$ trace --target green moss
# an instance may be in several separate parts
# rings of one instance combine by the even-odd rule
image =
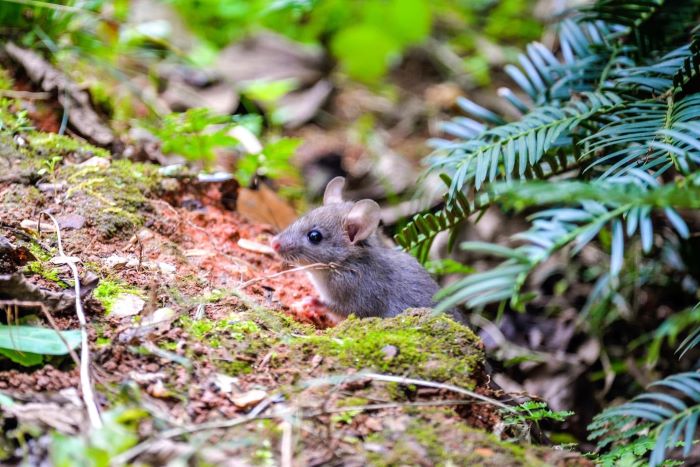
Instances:
[[[423,409],[419,415],[406,419],[408,423],[402,432],[394,432],[387,430],[369,435],[366,439],[366,443],[385,446],[386,450],[382,452],[366,451],[367,459],[372,466],[411,465],[429,463],[433,465],[516,466],[540,466],[547,465],[542,459],[545,450],[534,446],[522,446],[502,440],[491,434],[471,428],[461,422],[450,408]]]
[[[124,160],[112,162],[109,168],[89,167],[64,167],[63,171],[69,186],[66,196],[68,202],[81,206],[81,211],[104,236],[111,237],[119,233],[130,232],[144,223],[142,210],[146,205],[147,195],[157,188],[159,180],[157,170],[154,166],[134,163]]]
[[[436,381],[448,382],[470,388],[474,386],[473,372],[484,359],[479,347],[479,339],[471,330],[442,315],[431,315],[429,311],[415,310],[391,319],[359,319],[351,317],[336,327],[313,336],[305,336],[294,339],[292,345],[299,351],[309,355],[317,354],[337,360],[341,365],[361,369],[371,369],[376,371],[397,374],[410,374],[415,377]]]
[[[166,341],[160,343],[160,347],[163,349],[171,352],[176,350],[178,346],[178,343],[174,341]]]
[[[0,67],[0,89],[12,89],[14,82],[8,70],[4,69],[5,68]]]
[[[35,155],[43,159],[46,159],[57,156],[62,158],[79,156],[80,159],[86,159],[95,156],[109,158],[111,154],[107,150],[100,148],[67,136],[60,135],[53,133],[33,132],[28,135],[30,148]]]
[[[130,286],[124,282],[112,279],[103,279],[99,284],[92,294],[103,306],[108,314],[111,313],[113,304],[119,295],[127,293],[143,297],[144,295],[142,291],[136,287]]]
[[[38,260],[44,262],[49,261],[53,256],[52,252],[46,251],[41,245],[35,241],[30,241],[32,242],[27,243],[27,247],[34,257]]]
[[[47,280],[56,284],[63,288],[67,288],[68,284],[61,279],[59,275],[60,271],[57,269],[50,266],[49,263],[42,261],[31,261],[25,265],[25,272],[36,274]]]
[[[194,319],[184,316],[180,318],[180,325],[192,336],[199,341],[205,342],[209,345],[216,348],[220,346],[220,340],[219,335],[225,333],[227,338],[239,341],[242,341],[247,338],[260,332],[259,326],[254,322],[249,320],[237,321],[227,319],[221,320],[213,320],[205,318],[199,319]]]
[[[14,204],[16,209],[30,205],[44,205],[44,196],[35,186],[15,185],[15,189],[6,191],[0,200],[0,203],[4,209],[12,209]],[[42,222],[47,218],[43,218],[42,221]]]
[[[347,397],[336,402],[336,406],[340,408],[343,407],[347,407],[362,406],[368,404],[369,400],[365,398],[352,396],[351,397]]]
[[[255,319],[263,315],[254,312],[233,314],[226,319],[214,320],[206,318],[196,319],[185,316],[178,320],[179,325],[188,333],[192,341],[200,342],[213,349],[225,349],[224,357],[220,358],[210,355],[199,356],[190,349],[187,350],[187,357],[191,359],[206,358],[212,362],[221,371],[227,374],[247,374],[253,372],[253,363],[257,357],[264,354],[278,342],[276,336],[263,329]],[[232,360],[229,356],[234,356]]]
[[[129,233],[144,223],[144,209],[147,205],[147,196],[158,188],[160,180],[157,168],[153,165],[133,163],[127,160],[112,161],[109,167],[83,166],[68,163],[87,159],[95,156],[109,158],[109,152],[72,138],[49,133],[31,132],[26,134],[27,145],[17,145],[9,131],[0,131],[0,157],[12,162],[14,172],[20,177],[32,182],[40,179],[42,169],[46,168],[45,161],[60,157],[63,162],[58,164],[52,174],[52,182],[66,182],[68,188],[65,194],[65,207],[77,210],[106,237],[111,237],[120,233]]]

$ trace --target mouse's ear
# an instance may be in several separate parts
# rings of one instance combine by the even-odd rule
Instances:
[[[344,220],[343,226],[351,243],[354,244],[369,237],[378,227],[380,219],[380,206],[373,200],[366,199],[356,202]]]
[[[345,182],[345,178],[340,176],[334,178],[327,184],[324,195],[323,202],[324,205],[339,203],[343,203],[342,195],[342,191],[344,187]]]

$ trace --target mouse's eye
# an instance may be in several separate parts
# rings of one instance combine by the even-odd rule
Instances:
[[[307,237],[312,244],[318,244],[322,241],[323,237],[320,231],[316,230],[312,230],[308,232]]]

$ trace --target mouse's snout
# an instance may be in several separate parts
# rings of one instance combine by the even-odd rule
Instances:
[[[276,237],[273,237],[270,243],[271,246],[275,252],[279,253],[281,248],[281,244],[278,236],[274,236]]]

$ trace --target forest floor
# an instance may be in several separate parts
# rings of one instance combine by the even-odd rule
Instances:
[[[91,372],[104,427],[90,430],[80,395],[80,370],[70,357],[44,356],[30,367],[16,365],[31,356],[21,354],[0,361],[1,424],[0,460],[4,463],[37,465],[49,459],[54,465],[146,463],[157,466],[176,459],[215,465],[589,465],[589,461],[574,452],[528,444],[527,440],[537,428],[508,420],[512,399],[491,384],[480,341],[471,330],[429,310],[412,310],[394,319],[349,319],[336,325],[320,308],[306,305],[314,293],[303,272],[281,272],[288,268],[266,246],[275,229],[243,215],[235,206],[267,195],[223,183],[201,182],[190,173],[167,174],[154,165],[114,158],[109,152],[73,138],[40,131],[0,132],[0,298],[7,307],[6,323],[51,325],[60,330],[78,329],[70,269],[58,262],[57,234],[45,212],[56,216],[65,255],[77,258],[89,333]],[[48,157],[60,156],[60,162],[47,174],[40,175]],[[36,127],[52,127],[35,119]]]

